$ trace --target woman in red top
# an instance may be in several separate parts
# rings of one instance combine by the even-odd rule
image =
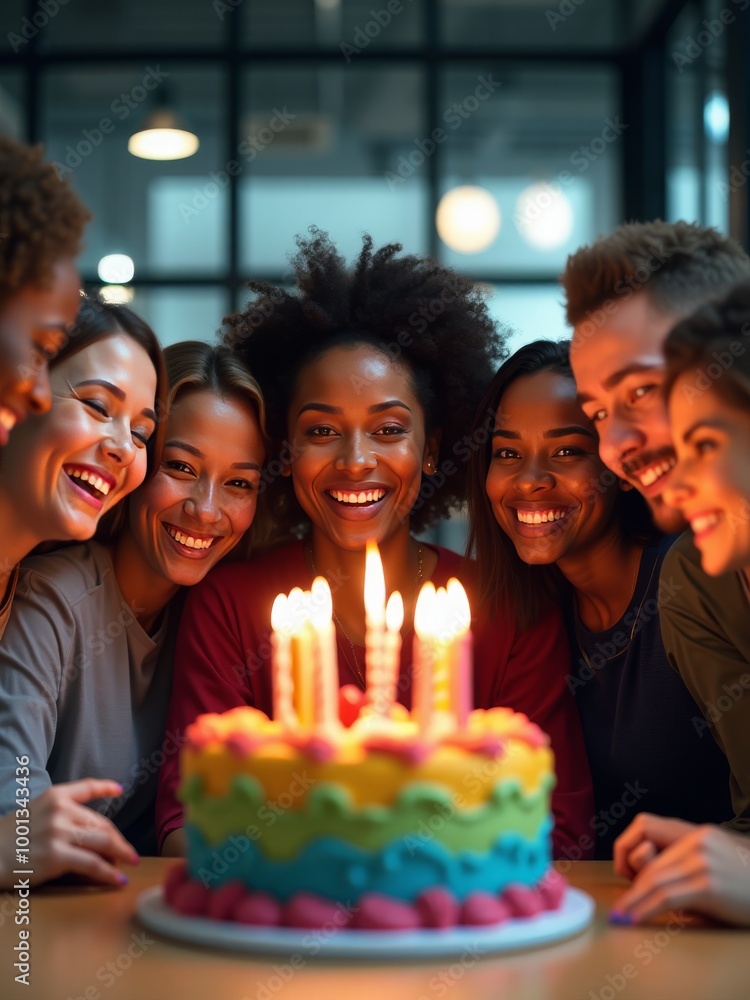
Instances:
[[[255,562],[218,570],[189,596],[181,630],[168,732],[175,742],[198,714],[249,704],[271,713],[270,614],[273,597],[322,575],[330,581],[337,634],[340,683],[365,688],[363,581],[365,542],[374,537],[381,551],[387,591],[400,590],[405,602],[399,700],[408,707],[411,699],[411,636],[415,601],[423,580],[445,585],[450,576],[462,576],[471,590],[471,569],[454,553],[419,541],[413,536],[463,501],[467,461],[475,444],[466,434],[476,405],[502,353],[502,341],[471,282],[427,259],[399,255],[395,244],[374,252],[369,236],[351,272],[326,236],[315,231],[310,240],[300,240],[295,265],[301,294],[291,294],[260,281],[250,285],[261,296],[230,321],[226,336],[260,381],[267,401],[269,432],[278,449],[262,480],[279,524],[297,540]],[[509,615],[475,625],[475,705],[482,708],[503,704],[525,713],[550,734],[558,759],[556,850],[577,839],[590,810],[590,785],[575,707],[563,685],[568,666],[560,617],[554,612],[533,631],[518,632]],[[157,816],[163,853],[182,852],[182,812],[176,797],[178,762],[174,750],[162,769]]]

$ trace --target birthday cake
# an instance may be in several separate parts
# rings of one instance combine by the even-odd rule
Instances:
[[[325,579],[317,578],[310,593],[296,590],[278,597],[273,609],[273,718],[249,706],[201,716],[188,728],[182,752],[180,797],[185,805],[186,863],[171,869],[163,895],[179,913],[257,925],[383,931],[498,924],[511,918],[530,917],[560,905],[566,886],[551,866],[551,793],[555,782],[549,738],[523,715],[506,708],[471,711],[471,638],[468,599],[458,580],[436,591],[429,581],[423,588],[416,608],[411,712],[398,702],[401,608],[392,619],[384,605],[382,577],[373,608],[366,576],[367,640],[367,692],[339,688],[330,591]]]
[[[363,716],[327,737],[315,733],[291,735],[277,722],[251,707],[200,717],[188,730],[182,757],[181,797],[186,804],[187,866],[172,869],[164,896],[178,912],[254,924],[315,928],[330,925],[371,930],[399,930],[499,923],[512,917],[528,917],[559,905],[565,885],[550,866],[550,795],[554,784],[553,757],[546,736],[524,716],[503,708],[471,712],[463,733],[450,729],[424,740],[406,710],[396,704],[387,719]]]

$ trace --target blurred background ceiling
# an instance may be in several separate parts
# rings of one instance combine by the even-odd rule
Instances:
[[[408,251],[432,254],[481,281],[496,316],[512,328],[511,347],[538,336],[566,336],[557,276],[569,252],[627,218],[690,218],[746,238],[745,186],[727,190],[733,150],[745,150],[747,19],[736,0],[176,0],[3,0],[0,10],[0,130],[43,144],[95,213],[81,266],[88,285],[100,288],[99,262],[106,254],[125,254],[133,260],[135,276],[113,293],[129,297],[167,343],[190,336],[212,340],[224,314],[244,302],[243,281],[253,275],[288,281],[288,259],[296,235],[314,224],[329,231],[347,255],[354,255],[366,230],[380,243],[398,239]],[[182,160],[150,161],[129,154],[127,141],[159,104],[170,107],[201,142],[197,153]],[[444,195],[467,186],[454,197],[459,209],[438,231],[436,213]],[[469,198],[477,187],[484,201]]]

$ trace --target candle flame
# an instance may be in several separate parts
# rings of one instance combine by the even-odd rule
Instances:
[[[450,603],[451,620],[454,624],[454,633],[459,636],[464,634],[469,630],[471,623],[471,610],[466,592],[460,581],[455,578],[450,578],[447,584],[447,593]]]
[[[271,616],[271,623],[273,631],[285,631],[289,629],[288,600],[286,594],[280,593],[275,599],[272,607]]]
[[[432,624],[431,631],[433,636],[439,638],[442,642],[446,642],[450,640],[453,634],[453,624],[450,613],[451,611],[447,593],[445,587],[438,587],[436,591],[435,598],[432,607]]]
[[[386,597],[385,583],[382,563],[377,546],[374,540],[368,540],[366,548],[365,583],[364,590],[364,600],[366,616],[374,623],[379,625],[383,623]]]
[[[404,609],[402,597],[398,591],[394,591],[390,596],[386,608],[385,615],[386,627],[388,631],[394,633],[399,632],[403,623],[404,613]]]
[[[298,587],[294,587],[290,592],[288,596],[287,613],[288,628],[295,632],[301,631],[309,617],[307,593]]]
[[[313,581],[310,594],[310,611],[313,622],[316,626],[323,626],[332,619],[332,596],[328,582],[323,576],[318,576]]]
[[[419,594],[415,608],[414,617],[414,629],[417,636],[421,639],[426,638],[433,634],[433,609],[436,593],[434,585],[431,581],[427,581],[422,587]]]

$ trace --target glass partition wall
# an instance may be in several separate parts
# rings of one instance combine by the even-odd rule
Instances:
[[[99,262],[109,254],[126,254],[135,272],[121,291],[156,325],[165,343],[189,336],[212,339],[223,315],[244,301],[242,282],[253,275],[284,281],[295,235],[313,225],[329,231],[346,254],[355,254],[363,231],[379,242],[398,240],[409,251],[432,254],[483,282],[495,313],[515,328],[513,346],[538,335],[566,335],[556,277],[569,251],[619,222],[627,201],[622,166],[636,123],[623,121],[624,56],[663,6],[597,0],[557,6],[535,0],[267,0],[131,0],[39,2],[5,0],[0,15],[4,38],[0,63],[0,129],[41,142],[95,213],[81,265],[87,284],[100,287]],[[128,140],[156,110],[168,108],[201,142],[198,151],[183,160],[143,160],[128,152]]]
[[[243,282],[253,276],[289,282],[288,258],[296,235],[315,225],[328,231],[347,256],[356,254],[365,231],[379,243],[396,240],[409,252],[429,253],[481,282],[494,315],[510,329],[510,349],[534,338],[567,336],[557,277],[569,252],[628,218],[683,217],[728,229],[730,214],[728,139],[732,95],[726,79],[732,25],[720,0],[586,0],[586,4],[545,0],[112,0],[5,0],[0,7],[0,131],[43,143],[94,213],[81,263],[86,285],[130,301],[154,326],[165,344],[187,338],[213,340],[223,316],[247,300]],[[167,110],[199,139],[199,149],[184,159],[148,160],[130,154],[128,141],[156,111]],[[102,271],[101,259],[115,253],[130,257],[133,272]]]

